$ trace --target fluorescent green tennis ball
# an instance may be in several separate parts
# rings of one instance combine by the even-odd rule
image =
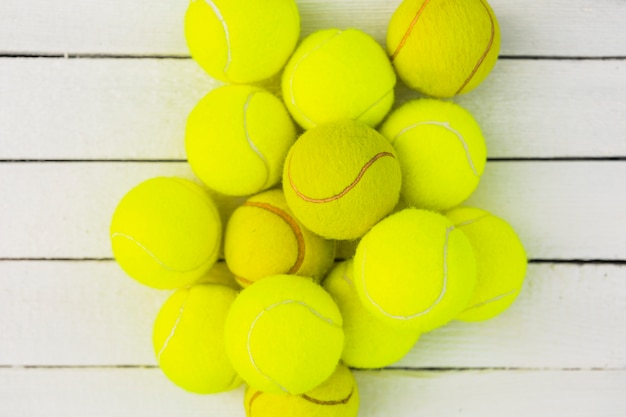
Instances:
[[[361,240],[354,259],[354,278],[357,291],[366,308],[381,319],[392,325],[415,329],[419,332],[427,332],[443,325],[456,317],[466,306],[472,296],[476,280],[476,269],[474,253],[467,237],[444,216],[424,210],[406,209],[386,218],[371,229]]]
[[[163,305],[155,321],[153,332],[153,346],[160,367],[167,377],[177,385],[189,391],[204,394],[215,393],[229,390],[238,387],[242,382],[231,365],[226,354],[223,338],[226,316],[237,295],[236,290],[220,285],[204,284],[178,290]]]
[[[378,221],[392,210],[398,201],[401,179],[400,167],[393,148],[385,138],[364,124],[356,121],[345,120],[320,126],[304,133],[290,150],[284,167],[283,186],[286,200],[297,219],[313,232],[327,238],[338,239],[355,239],[361,236]]]
[[[230,85],[213,90],[200,101],[188,117],[185,143],[188,160],[194,172],[209,188],[226,195],[249,195],[271,187],[279,182],[285,157],[296,137],[295,128],[283,104],[279,99],[262,89],[251,86],[238,86]]]
[[[413,329],[396,326],[382,320],[368,310],[359,297],[355,285],[353,276],[354,270],[353,261],[349,260],[336,265],[323,282],[323,286],[331,295],[340,309],[344,323],[345,342],[342,360],[348,366],[362,369],[381,368],[392,364],[400,360],[412,349],[419,337],[419,333]]]
[[[472,297],[466,307],[456,318],[465,321],[480,321],[492,318],[504,311],[515,301],[522,287],[526,272],[527,260],[525,251],[519,238],[511,226],[504,220],[482,209],[462,207],[451,210],[446,215],[455,225],[467,235],[473,247],[477,263],[477,284]]]
[[[251,387],[247,388],[244,399],[244,406],[247,417],[275,417],[279,416],[300,417],[357,417],[359,406],[359,396],[357,384],[350,370],[345,365],[339,365],[333,375],[318,387],[301,395],[288,395],[262,392]]]
[[[219,80],[230,83],[250,83],[266,79],[279,72],[293,51],[299,38],[300,26],[300,19],[297,7],[293,0],[191,0],[185,16],[185,34],[188,46],[192,56],[208,74]]]
[[[446,210],[459,204],[471,195],[478,185],[486,163],[486,146],[480,127],[469,112],[454,103],[430,99],[410,101],[392,113],[381,128],[381,133],[389,139],[396,150],[402,171],[402,187],[401,196],[405,203],[411,206],[434,210]]]
[[[270,190],[252,197],[234,212],[228,224],[225,239],[225,258],[230,268],[235,274],[239,283],[245,287],[265,277],[280,274],[290,274],[310,277],[319,281],[333,264],[335,249],[335,243],[312,233],[293,217],[281,190]]]
[[[318,386],[331,376],[337,366],[343,346],[344,337],[340,312],[330,295],[308,278],[290,275],[279,275],[263,279],[243,290],[233,304],[226,323],[225,338],[227,353],[239,375],[250,385],[259,390],[276,393],[302,394]]]
[[[493,11],[486,0],[405,0],[400,5],[390,20],[387,36],[387,49],[400,78],[411,88],[428,95],[441,98],[453,96],[471,91],[485,79],[496,63],[500,47],[500,32],[498,23]]]
[[[177,178],[158,177],[145,181],[128,192],[119,203],[114,213],[110,227],[110,235],[114,257],[127,274],[141,283],[155,288],[170,289],[181,287],[192,283],[204,275],[216,261],[221,242],[222,230],[218,212],[213,202],[201,187],[190,181]]]
[[[324,123],[345,119],[355,119],[373,127],[379,124],[391,108],[394,100],[395,73],[384,51],[376,41],[368,35],[356,29],[329,29],[316,32],[307,37],[297,49],[285,68],[282,79],[283,98],[292,116],[303,128],[308,129]]]
[[[216,284],[226,286],[238,291],[242,288],[241,287],[235,278],[234,274],[229,270],[225,262],[215,262],[214,266],[213,266],[208,272],[193,284]]]

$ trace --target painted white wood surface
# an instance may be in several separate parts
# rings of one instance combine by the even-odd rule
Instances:
[[[0,159],[184,159],[184,132],[187,115],[202,96],[220,84],[208,77],[192,60],[145,59],[0,59],[0,133],[3,137]],[[472,112],[483,128],[490,157],[578,157],[626,155],[626,108],[623,104],[623,93],[626,89],[626,61],[579,61],[501,60],[485,83],[473,92],[455,100]],[[402,85],[398,90],[397,105],[419,95]]]
[[[93,0],[36,1],[4,0],[0,3],[0,53],[97,54],[120,54],[143,55],[147,54],[188,55],[183,34],[183,17],[187,2],[183,0],[164,0],[157,3],[147,0]],[[626,19],[626,4],[619,0],[536,0],[521,2],[517,0],[491,0],[491,4],[500,22],[502,33],[502,55],[578,56],[624,56],[626,52],[626,33],[623,29],[623,23]],[[384,41],[389,18],[401,0],[298,0],[304,35],[319,29],[331,27],[358,27],[374,36],[380,42]]]

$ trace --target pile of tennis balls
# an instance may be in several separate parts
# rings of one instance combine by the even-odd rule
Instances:
[[[202,184],[183,179],[161,177],[147,180],[129,191],[119,204],[113,216],[110,233],[115,258],[127,274],[143,284],[160,289],[177,289],[164,304],[154,324],[153,343],[159,366],[176,385],[195,393],[217,393],[248,384],[243,405],[248,416],[357,416],[359,404],[358,389],[350,368],[371,369],[392,365],[411,350],[421,335],[455,320],[478,321],[493,318],[512,304],[522,287],[528,260],[516,232],[504,220],[480,208],[458,207],[476,188],[486,165],[486,149],[480,127],[468,111],[449,101],[438,100],[471,91],[487,76],[497,60],[500,38],[496,17],[485,0],[404,0],[389,22],[386,52],[372,37],[357,29],[327,29],[309,35],[300,42],[300,17],[294,0],[191,0],[185,19],[186,38],[193,57],[211,76],[227,84],[208,93],[188,116],[185,142],[188,161]],[[396,74],[410,87],[428,97],[407,102],[389,114],[393,106]],[[266,88],[281,78],[278,95]]]

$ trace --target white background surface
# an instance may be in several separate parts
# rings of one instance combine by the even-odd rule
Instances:
[[[106,229],[118,199],[137,182],[156,175],[193,176],[184,159],[183,138],[186,116],[199,98],[217,85],[188,58],[181,21],[187,4],[184,0],[29,0],[1,0],[0,5],[0,416],[233,416],[244,416],[241,390],[211,397],[188,394],[169,383],[156,367],[150,343],[152,320],[168,293],[142,287],[123,275],[112,259]],[[361,416],[534,416],[626,416],[626,27],[626,1],[615,0],[491,0],[502,29],[501,58],[490,77],[476,91],[455,100],[473,112],[485,131],[490,157],[481,185],[469,202],[508,219],[518,229],[532,259],[526,284],[517,303],[505,314],[489,322],[477,324],[455,323],[422,337],[412,352],[392,369],[356,373],[362,396]],[[304,35],[324,27],[359,27],[383,42],[388,21],[400,0],[299,0]],[[399,103],[417,95],[398,87]]]

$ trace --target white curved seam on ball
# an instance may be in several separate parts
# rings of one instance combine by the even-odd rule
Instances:
[[[160,365],[161,356],[170,343],[170,341],[174,335],[181,320],[188,300],[190,296],[190,291],[188,290],[185,300],[181,306],[179,312],[179,314],[172,328],[163,345],[159,351],[157,355],[157,361]]]
[[[304,119],[312,125],[314,126],[318,125],[314,121],[307,117],[301,109],[297,106],[295,98],[294,93],[293,83],[296,71],[299,65],[311,54],[336,37],[344,31],[339,29],[335,34],[316,46],[303,55],[298,62],[294,65],[289,82],[290,90],[290,101],[293,106]]]
[[[251,339],[254,328],[259,319],[266,313],[279,306],[290,304],[295,304],[303,306],[317,317],[331,325],[340,328],[343,328],[331,319],[324,316],[304,302],[296,300],[284,300],[273,304],[263,309],[255,318],[252,322],[248,332],[247,343],[247,349],[250,361],[257,372],[267,379],[269,381],[279,387],[283,391],[287,393],[289,392],[286,388],[261,371],[254,359],[251,349]]]
[[[156,262],[164,269],[171,272],[180,273],[184,273],[191,272],[201,267],[210,261],[213,256],[215,252],[215,248],[209,257],[198,265],[186,270],[181,270],[170,267],[164,263],[145,246],[140,242],[131,236],[120,232],[116,232],[111,235],[111,239],[118,237],[122,237],[131,241],[142,249]]]
[[[373,108],[377,106],[381,102],[390,94],[394,93],[394,88],[392,88],[388,91],[373,103],[362,112],[362,113],[355,119],[360,121],[361,117],[362,117],[366,114]]]
[[[249,133],[248,127],[247,116],[249,107],[252,99],[256,92],[251,92],[248,96],[244,105],[243,114],[243,126],[246,140],[249,146],[257,155],[262,161],[265,167],[266,177],[263,183],[263,189],[267,184],[270,179],[270,169],[269,164],[266,158],[252,140]]]
[[[456,227],[462,227],[470,225],[482,219],[490,216],[490,214],[486,213],[487,214],[482,214],[482,215],[478,217],[473,219],[467,220],[458,224],[456,224]]]
[[[515,294],[518,290],[519,289],[515,289],[513,290],[508,292],[497,296],[487,300],[481,302],[471,306],[462,311],[464,312],[463,313],[479,307],[481,307],[487,304],[498,301],[508,296]]]
[[[223,28],[225,34],[227,50],[227,60],[225,66],[223,70],[224,74],[226,75],[232,60],[230,37],[229,29],[226,22],[222,14],[216,4],[211,0],[204,0],[211,8],[220,22]]]
[[[434,125],[438,126],[443,127],[455,134],[459,139],[462,144],[466,154],[467,159],[471,169],[475,176],[479,176],[477,171],[472,160],[470,152],[467,144],[464,138],[460,132],[450,126],[449,122],[430,121],[420,122],[409,126],[400,131],[393,140],[394,143],[399,137],[416,127],[423,125]]]
[[[445,241],[443,251],[443,276],[442,289],[437,299],[426,309],[420,312],[409,315],[408,316],[396,315],[389,313],[373,299],[367,290],[365,279],[366,248],[364,248],[364,252],[362,266],[362,272],[363,290],[368,300],[382,313],[386,316],[394,319],[403,320],[408,320],[422,316],[429,313],[431,311],[441,302],[447,291],[447,277],[448,273],[447,262],[449,235],[456,227],[452,226],[446,229]]]

